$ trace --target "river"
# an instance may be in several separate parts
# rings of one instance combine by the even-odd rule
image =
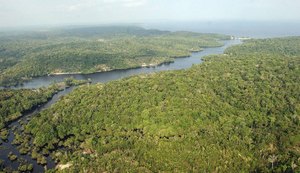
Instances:
[[[131,69],[121,70],[117,70],[106,72],[102,72],[90,74],[70,74],[54,76],[46,76],[34,78],[33,80],[26,82],[22,85],[17,86],[12,88],[16,89],[27,88],[32,88],[46,87],[56,82],[64,81],[63,80],[68,77],[73,77],[80,80],[85,79],[85,80],[89,79],[93,83],[103,83],[114,80],[134,75],[152,73],[162,71],[173,70],[177,70],[190,68],[194,64],[198,64],[202,62],[201,58],[204,56],[214,54],[222,54],[227,47],[234,45],[242,43],[240,40],[229,40],[224,42],[224,46],[220,47],[210,48],[205,48],[203,51],[199,52],[192,53],[190,57],[182,58],[176,58],[173,63],[164,64],[154,67],[147,67]],[[54,95],[48,102],[33,110],[25,113],[23,115],[21,118],[13,122],[8,126],[9,132],[8,141],[2,141],[3,143],[0,150],[0,159],[4,161],[4,165],[9,166],[15,170],[18,168],[18,163],[10,161],[7,156],[9,152],[11,152],[21,158],[25,159],[29,163],[33,164],[33,172],[44,172],[45,167],[47,168],[55,168],[55,163],[48,155],[47,160],[48,162],[46,167],[40,165],[28,155],[21,155],[18,150],[16,145],[13,145],[12,142],[14,138],[13,128],[18,130],[22,129],[22,125],[18,122],[22,121],[26,123],[32,116],[49,107],[58,101],[60,97],[72,91],[74,87],[71,87],[60,92]]]
[[[10,124],[8,125],[8,129],[9,133],[7,141],[3,141],[0,139],[2,143],[0,151],[0,159],[4,161],[4,165],[10,167],[14,170],[18,170],[19,163],[16,161],[10,161],[7,156],[11,152],[15,155],[20,159],[21,158],[25,160],[29,163],[33,164],[33,172],[43,172],[46,167],[47,169],[56,167],[54,161],[49,157],[51,156],[47,156],[47,165],[43,166],[38,164],[36,160],[34,160],[28,155],[21,155],[17,148],[17,145],[13,145],[12,143],[14,139],[15,135],[14,134],[13,129],[19,130],[22,129],[22,124],[21,126],[20,122],[24,122],[25,123],[29,121],[31,117],[45,109],[49,107],[58,101],[60,97],[72,91],[74,87],[70,87],[56,94],[46,103],[42,105],[37,108],[27,112],[22,115],[22,117],[14,121]]]
[[[121,70],[117,70],[106,72],[102,72],[90,74],[68,74],[53,76],[44,76],[35,78],[21,85],[12,88],[37,88],[51,85],[55,82],[59,82],[63,81],[66,77],[73,77],[80,80],[86,80],[90,79],[94,83],[99,83],[99,82],[103,83],[122,78],[134,75],[140,74],[144,74],[162,71],[172,70],[176,70],[190,68],[194,64],[198,64],[202,62],[201,57],[208,55],[215,54],[222,54],[227,47],[241,43],[242,42],[238,39],[234,40],[230,40],[224,41],[224,46],[220,47],[210,48],[205,48],[203,51],[199,52],[192,53],[190,57],[182,58],[176,58],[174,62],[153,67],[148,67],[129,69]]]

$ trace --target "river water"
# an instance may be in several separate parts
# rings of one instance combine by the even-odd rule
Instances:
[[[13,145],[12,143],[14,139],[15,135],[14,134],[13,129],[19,130],[22,129],[22,124],[21,126],[20,122],[24,122],[24,123],[28,122],[29,119],[36,114],[49,107],[53,104],[57,102],[61,96],[67,94],[73,90],[73,87],[70,87],[56,94],[46,103],[31,111],[29,111],[23,114],[22,117],[14,121],[10,124],[8,126],[9,133],[7,141],[3,141],[0,139],[2,141],[2,145],[0,145],[1,149],[0,150],[0,160],[4,160],[4,164],[5,166],[10,168],[13,170],[17,170],[19,165],[20,164],[16,161],[10,161],[7,156],[11,152],[15,155],[17,155],[18,159],[23,159],[28,163],[34,164],[33,165],[33,172],[44,172],[45,168],[49,169],[50,168],[54,168],[55,164],[53,160],[48,155],[47,158],[47,165],[43,166],[38,164],[36,160],[34,160],[28,155],[21,155],[17,148],[17,145]]]
[[[239,44],[242,42],[237,39],[235,40],[230,40],[224,41],[224,46],[220,47],[212,48],[205,48],[203,51],[199,52],[192,53],[190,57],[182,58],[176,58],[174,62],[153,67],[147,67],[130,69],[122,70],[117,70],[106,72],[102,72],[90,74],[69,74],[54,76],[46,76],[34,78],[33,80],[26,82],[22,85],[14,87],[12,88],[37,88],[45,86],[49,86],[55,82],[59,82],[63,81],[66,77],[73,77],[80,80],[86,80],[90,79],[94,83],[100,83],[98,82],[104,83],[109,81],[118,79],[134,75],[140,74],[144,74],[162,71],[173,70],[185,69],[190,67],[194,64],[198,64],[202,62],[201,57],[208,55],[215,54],[222,54],[226,48],[233,45]]]
[[[242,43],[238,39],[236,40],[230,40],[224,41],[224,46],[220,47],[210,48],[205,48],[203,51],[199,52],[192,53],[190,57],[182,58],[176,58],[173,63],[164,64],[154,67],[147,67],[131,69],[123,70],[118,70],[107,72],[102,72],[90,74],[70,74],[54,76],[46,76],[34,78],[33,80],[26,82],[22,85],[11,88],[17,89],[26,88],[33,88],[46,87],[56,82],[64,81],[63,80],[68,77],[73,77],[80,80],[91,80],[92,83],[104,83],[110,81],[115,80],[134,75],[152,73],[161,71],[174,70],[186,69],[190,67],[194,64],[198,64],[202,62],[201,58],[207,55],[218,54],[222,54],[227,47]],[[20,158],[24,159],[29,163],[33,164],[33,172],[44,172],[45,167],[48,168],[55,168],[55,163],[48,155],[47,160],[48,162],[46,166],[43,166],[40,165],[28,155],[21,155],[18,150],[16,145],[13,145],[12,142],[14,138],[13,127],[16,129],[21,129],[22,125],[18,122],[22,121],[26,122],[33,116],[43,110],[49,107],[58,101],[60,97],[72,91],[74,87],[71,87],[54,95],[47,103],[41,106],[34,110],[24,113],[21,118],[13,122],[8,126],[9,130],[9,135],[7,141],[2,141],[3,143],[0,150],[0,159],[3,160],[5,165],[10,167],[15,170],[17,169],[19,164],[16,162],[11,162],[7,156],[9,152],[12,152]]]

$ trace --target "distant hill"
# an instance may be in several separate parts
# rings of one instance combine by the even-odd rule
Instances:
[[[300,41],[299,37],[258,40],[249,40],[244,44],[227,49],[226,54],[205,57],[205,62],[186,70],[171,71],[148,75],[140,75],[103,84],[83,86],[78,88],[51,107],[33,118],[26,127],[23,136],[31,136],[33,142],[32,151],[50,152],[60,165],[67,164],[71,166],[61,172],[192,172],[300,172],[300,134],[300,60]]]
[[[93,37],[97,36],[98,38],[99,36],[106,37],[127,35],[138,36],[145,36],[160,35],[170,33],[169,31],[165,31],[155,30],[154,29],[148,30],[140,27],[130,26],[102,26],[100,27],[90,27],[74,28],[62,29],[61,31],[57,31],[59,32],[58,36],[69,36],[88,37]]]
[[[163,31],[152,29],[145,29],[141,27],[131,26],[76,26],[71,27],[64,27],[45,29],[38,29],[30,31],[24,31],[4,32],[0,32],[0,36],[1,40],[6,39],[10,40],[15,39],[46,39],[50,38],[71,37],[80,37],[84,38],[99,37],[114,37],[127,35],[136,36],[143,36],[160,35],[170,33],[169,31]]]
[[[130,26],[104,26],[102,27],[88,27],[58,28],[50,30],[12,33],[5,33],[0,35],[0,85],[5,86],[19,84],[34,77],[51,74],[74,73],[89,73],[121,69],[140,67],[145,64],[152,64],[157,65],[166,62],[171,62],[176,57],[190,56],[190,50],[199,51],[206,47],[214,47],[223,45],[219,41],[225,39],[229,39],[229,36],[214,34],[205,34],[186,32],[173,32],[154,30],[149,30],[138,27]]]

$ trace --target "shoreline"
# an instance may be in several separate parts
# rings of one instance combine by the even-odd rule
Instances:
[[[166,61],[155,64],[148,64],[142,63],[144,64],[135,67],[121,68],[112,69],[101,71],[97,71],[88,73],[78,72],[69,72],[51,73],[46,75],[40,76],[36,76],[38,77],[51,76],[55,76],[72,75],[82,75],[93,74],[109,72],[114,71],[118,71],[134,69],[143,68],[154,68],[165,64],[169,64],[174,62],[174,60],[170,61]],[[171,57],[169,58],[175,59],[184,58],[188,58],[192,56],[192,54],[185,56],[181,56]],[[189,53],[198,53],[204,51],[202,50],[198,51],[193,51]]]
[[[29,123],[26,121],[39,113],[44,110],[48,108],[59,100],[61,96],[65,95],[72,91],[76,86],[72,86],[70,87],[66,87],[63,89],[57,91],[51,96],[47,99],[47,101],[34,106],[31,108],[22,112],[20,117],[17,118],[8,122],[7,123],[5,128],[9,131],[8,137],[7,141],[0,140],[3,141],[2,146],[4,146],[10,148],[10,150],[3,150],[4,154],[6,155],[11,151],[13,151],[15,155],[19,158],[25,159],[26,160],[33,165],[33,172],[43,172],[48,169],[54,169],[57,164],[55,160],[49,155],[44,155],[44,157],[46,157],[47,162],[44,164],[38,163],[37,159],[33,159],[30,155],[29,153],[24,154],[20,153],[18,147],[22,145],[18,144],[13,144],[13,139],[15,139],[15,133],[13,129],[13,127],[17,127],[15,128],[20,129],[25,125],[19,122],[22,121],[26,123],[24,124]],[[9,166],[12,162],[8,159],[10,158],[4,158],[4,164],[8,164]]]
[[[88,73],[78,72],[69,72],[51,73],[46,75],[38,76],[37,77],[49,76],[53,76],[70,75],[84,75],[91,74],[102,73],[114,71],[135,69],[142,68],[146,68],[157,67],[166,64],[172,63],[175,61],[173,60],[171,61],[165,61],[160,63],[154,64],[147,64],[143,63],[142,65],[134,67],[122,68],[110,69],[102,71],[97,71]],[[223,43],[222,45],[218,46],[210,47],[206,47],[202,48],[199,50],[189,50],[189,55],[178,56],[168,57],[172,59],[187,58],[191,57],[193,53],[198,53],[203,51],[208,48],[216,48],[220,47],[225,46],[224,41],[229,41],[227,40],[218,40]]]
[[[154,68],[174,63],[177,60],[175,59],[188,58],[194,55],[193,54],[202,52],[206,50],[206,49],[215,48],[219,48],[227,45],[226,41],[232,41],[230,40],[219,40],[220,44],[221,43],[223,44],[219,46],[207,47],[203,48],[197,51],[189,51],[189,54],[188,54],[184,56],[177,56],[169,57],[171,60],[158,63],[154,64],[155,63],[149,64],[145,64],[145,63],[140,65],[126,68],[106,69],[101,71],[89,72],[88,73],[82,72],[68,72],[50,73],[46,74],[37,76],[31,77],[23,81],[19,82],[17,83],[19,84],[12,85],[0,86],[0,89],[18,89],[23,88],[22,86],[27,83],[35,79],[39,78],[48,77],[62,76],[83,75],[89,75],[102,73],[118,71],[122,72],[122,71],[138,69],[147,68]]]

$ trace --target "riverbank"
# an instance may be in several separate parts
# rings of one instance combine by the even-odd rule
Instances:
[[[46,76],[53,79],[55,79],[50,82],[57,81],[57,79],[66,80],[65,78],[73,77],[73,79],[80,80],[85,79],[90,79],[89,82],[97,83],[99,82],[98,78],[93,78],[93,74],[99,77],[103,80],[107,76],[106,81],[109,81],[118,79],[132,75],[154,72],[169,70],[184,69],[191,67],[194,63],[201,63],[201,57],[211,54],[218,54],[222,53],[228,47],[235,44],[239,44],[240,42],[229,41],[225,42],[224,46],[215,48],[207,48],[200,52],[194,53],[189,57],[180,58],[176,58],[173,63],[166,63],[160,64],[154,67],[145,67],[143,68],[139,67],[132,69],[122,70],[118,70],[107,72],[103,72],[85,75],[81,74],[63,74],[55,76]],[[19,119],[10,123],[9,128],[9,132],[8,141],[3,141],[2,147],[3,146],[10,149],[2,152],[1,159],[5,160],[5,165],[11,165],[17,169],[18,165],[15,161],[13,162],[9,160],[7,156],[11,151],[19,158],[23,158],[28,160],[33,166],[34,172],[42,172],[46,169],[55,168],[55,163],[48,154],[46,158],[46,162],[47,164],[45,168],[41,165],[35,160],[31,158],[31,154],[22,155],[19,151],[18,146],[14,145],[13,143],[15,135],[12,129],[22,129],[31,117],[37,114],[41,111],[48,108],[58,100],[62,96],[67,94],[72,91],[75,87],[71,87],[64,90],[56,94],[45,104],[37,107],[37,109],[30,111],[24,115]],[[42,77],[43,81],[45,82],[45,77]],[[26,85],[26,82],[22,87],[23,89]],[[173,64],[175,68],[170,68]],[[31,88],[40,88],[36,86]],[[24,122],[21,125],[20,122]],[[46,84],[42,86],[47,86]]]
[[[194,64],[198,64],[202,62],[202,57],[207,55],[214,54],[222,54],[227,47],[238,44],[242,44],[240,40],[228,40],[223,42],[225,44],[221,47],[206,48],[199,52],[193,53],[188,57],[180,57],[176,58],[171,62],[167,62],[160,64],[155,65],[157,66],[142,67],[140,66],[128,69],[117,69],[109,71],[104,72],[100,72],[85,74],[76,74],[78,73],[72,74],[65,73],[67,74],[52,75],[33,78],[32,80],[25,82],[21,85],[14,86],[9,88],[13,89],[28,88],[35,88],[46,87],[50,85],[55,82],[59,82],[64,81],[65,78],[73,77],[79,80],[91,80],[92,83],[104,83],[109,81],[118,79],[138,74],[144,74],[170,70],[177,70],[190,68]]]
[[[38,159],[32,159],[31,153],[27,153],[20,152],[20,148],[21,149],[19,144],[15,144],[15,137],[24,130],[24,127],[31,118],[40,112],[48,108],[53,104],[57,102],[61,97],[71,92],[74,88],[75,87],[69,87],[54,94],[48,101],[48,102],[41,104],[34,109],[29,110],[23,113],[21,117],[15,120],[10,122],[7,126],[8,131],[8,135],[7,140],[0,140],[2,142],[1,146],[0,159],[4,161],[2,164],[9,170],[18,170],[19,166],[25,163],[27,163],[27,165],[31,164],[33,167],[33,172],[44,172],[46,168],[47,169],[50,169],[55,168],[55,162],[51,159],[50,155],[45,156],[45,162],[43,162],[47,164],[39,164],[37,160]],[[8,156],[10,153],[14,154],[17,158],[16,160],[10,160]],[[24,136],[22,139],[26,139]]]
[[[73,90],[75,86],[81,85],[89,83],[89,81],[80,80],[76,80],[72,78],[68,78],[63,82],[58,83],[48,88],[54,88],[52,92],[48,95],[46,99],[39,102],[27,109],[20,112],[18,116],[14,116],[13,119],[6,121],[4,126],[1,130],[0,149],[0,169],[2,166],[5,171],[15,170],[24,171],[44,172],[46,169],[50,169],[55,167],[56,163],[52,160],[50,155],[45,155],[41,150],[35,153],[31,153],[28,147],[32,142],[29,136],[20,135],[24,131],[24,127],[33,116],[46,109],[59,100],[61,96],[65,95]],[[2,91],[3,92],[18,92],[31,91],[32,93],[43,92],[39,90],[45,90],[44,93],[49,89],[45,88],[43,89],[35,89],[31,90],[27,89],[15,90],[10,89],[0,90],[0,95]]]
[[[211,173],[217,169],[227,172],[253,172],[261,170],[265,172],[280,171],[299,172],[291,163],[299,164],[297,158],[299,123],[294,115],[297,114],[299,84],[297,77],[299,73],[299,59],[296,55],[300,54],[299,44],[300,38],[287,38],[270,40],[252,40],[241,46],[235,46],[226,50],[229,55],[211,55],[203,64],[195,65],[190,68],[183,70],[165,72],[148,75],[139,75],[111,82],[80,87],[64,97],[56,104],[31,120],[26,129],[25,133],[30,133],[35,142],[31,148],[42,148],[48,151],[54,146],[63,146],[69,150],[55,149],[52,153],[61,165],[73,164],[64,171],[71,172],[111,172],[121,170],[128,172],[192,172],[196,170],[206,170]],[[276,164],[270,165],[271,160],[278,159]],[[224,157],[227,161],[224,167]],[[263,156],[260,151],[265,151]],[[271,147],[272,151],[266,150]]]

